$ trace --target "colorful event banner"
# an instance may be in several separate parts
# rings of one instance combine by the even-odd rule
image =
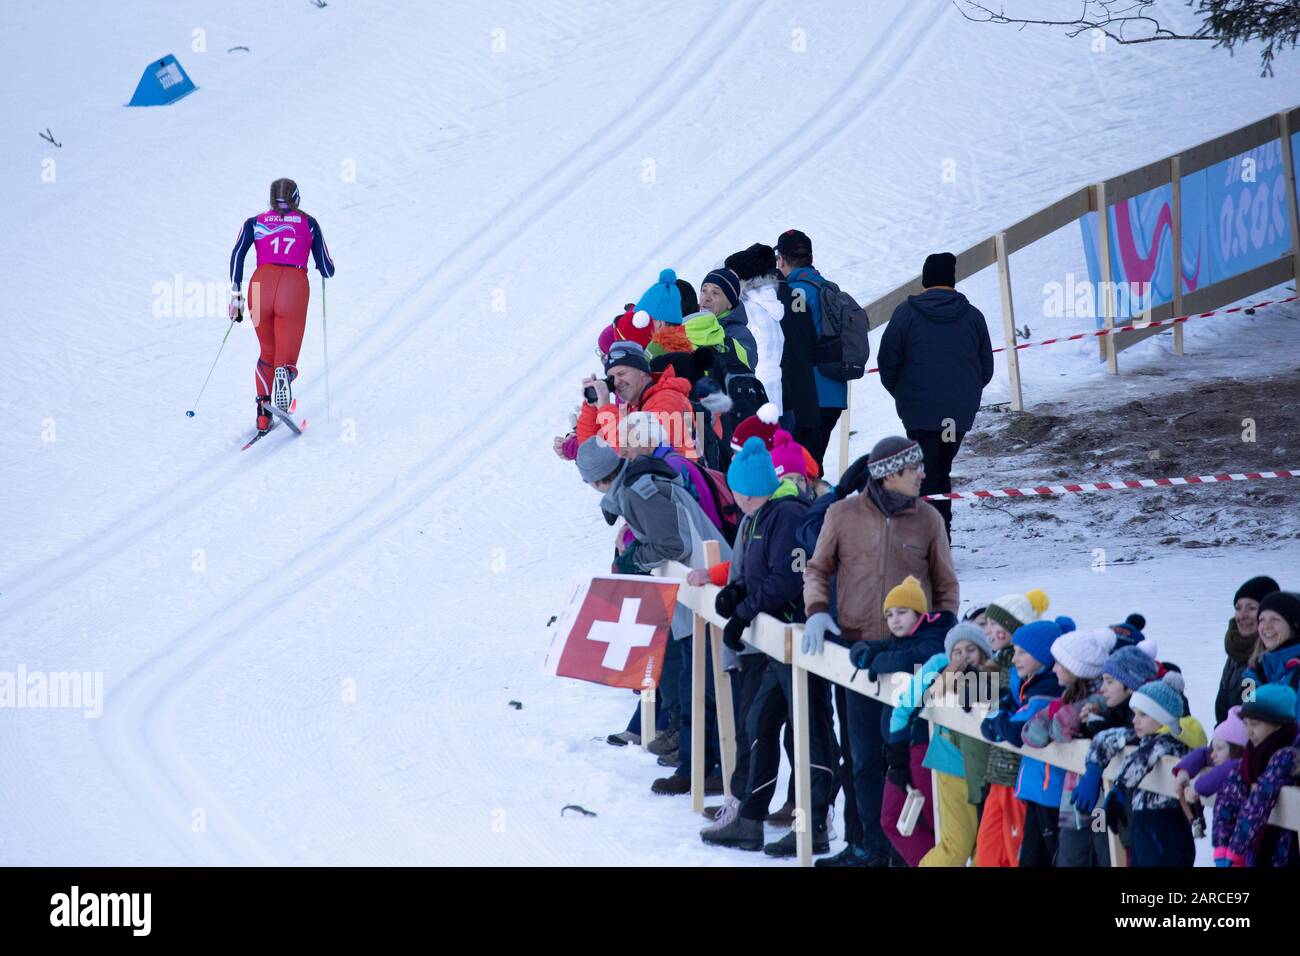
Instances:
[[[1280,139],[1272,141],[1182,178],[1182,225],[1181,274],[1184,294],[1252,269],[1288,253],[1290,249],[1287,186]],[[1113,281],[1121,288],[1143,283],[1143,297],[1119,295],[1118,318],[1132,317],[1173,299],[1172,240],[1172,185],[1167,184],[1109,207],[1110,255]],[[1101,282],[1095,213],[1089,213],[1079,219],[1090,280],[1095,285]],[[1293,153],[1300,171],[1300,132],[1292,135]],[[1099,302],[1096,311],[1098,328],[1104,323]]]

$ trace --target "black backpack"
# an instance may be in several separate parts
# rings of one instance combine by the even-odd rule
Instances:
[[[846,382],[862,378],[865,374],[870,353],[868,317],[864,308],[835,284],[825,278],[801,277],[794,281],[812,284],[818,291],[821,320],[821,327],[816,356],[816,368],[826,377],[836,381]],[[799,297],[799,290],[792,290],[796,303]]]
[[[731,436],[739,422],[757,413],[760,407],[768,402],[765,387],[751,369],[738,357],[733,336],[725,336],[726,348],[721,351],[714,350],[714,359],[712,366],[706,374],[731,400],[732,408],[721,416],[723,439],[729,462]]]
[[[732,411],[727,414],[732,420],[732,428],[726,431],[734,430],[734,425],[755,414],[768,400],[765,388],[756,375],[748,371],[727,374],[725,380],[726,390],[733,403]]]
[[[714,415],[696,396],[693,391],[691,401],[692,409],[700,425],[696,437],[705,463],[711,468],[725,473],[731,459],[731,452],[729,444],[730,436],[722,422],[722,415],[716,418],[724,433],[720,436],[713,429]]]

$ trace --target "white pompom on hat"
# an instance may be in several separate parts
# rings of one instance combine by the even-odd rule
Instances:
[[[1056,639],[1051,646],[1051,653],[1054,659],[1061,664],[1072,674],[1085,680],[1101,677],[1102,669],[1116,642],[1116,635],[1109,627],[1099,627],[1086,632],[1070,632]]]

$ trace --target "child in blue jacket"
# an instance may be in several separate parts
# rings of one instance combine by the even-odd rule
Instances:
[[[1040,710],[1062,695],[1063,689],[1052,668],[1055,662],[1050,649],[1056,639],[1076,628],[1071,618],[1062,616],[1052,620],[1039,620],[1020,626],[1012,636],[1014,656],[1010,707],[1005,700],[998,712],[981,722],[981,733],[992,742],[1008,742],[1017,747],[1023,746],[1022,734],[1026,723]],[[1056,853],[1059,829],[1059,810],[1065,771],[1025,755],[1022,759],[1015,790],[1016,799],[1025,807],[1024,834],[1017,863],[1021,867],[1051,867]]]

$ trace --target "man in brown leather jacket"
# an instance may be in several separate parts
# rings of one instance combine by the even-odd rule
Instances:
[[[803,653],[820,654],[827,634],[841,635],[846,643],[887,638],[883,607],[886,593],[910,574],[920,581],[931,610],[957,612],[959,605],[959,590],[942,514],[918,496],[924,473],[922,448],[912,439],[890,436],[877,443],[867,460],[868,480],[856,495],[848,488],[838,489],[842,499],[828,509],[813,555],[804,572],[804,599],[808,617],[803,639]],[[854,793],[864,830],[863,846],[848,845],[844,851],[817,865],[888,867],[892,849],[880,825],[884,777],[882,723],[885,706],[866,695],[851,692],[847,695],[846,720],[853,772]],[[836,587],[838,626],[830,613],[832,580]]]
[[[888,638],[882,608],[885,595],[909,575],[914,575],[921,583],[931,610],[958,612],[959,588],[940,511],[917,497],[924,474],[917,442],[901,437],[888,437],[877,443],[868,461],[869,479],[860,494],[848,496],[829,509],[804,576],[804,599],[809,620],[819,612],[829,612],[832,577],[837,580],[838,630],[847,642]]]

